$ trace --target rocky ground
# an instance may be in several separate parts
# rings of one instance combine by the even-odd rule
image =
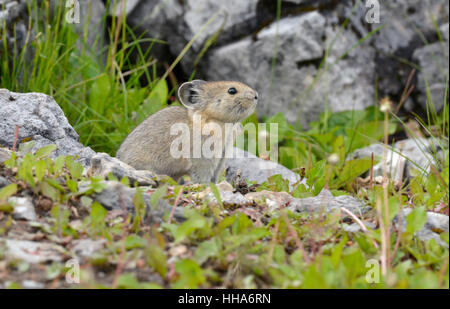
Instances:
[[[207,285],[225,287],[271,287],[263,276],[245,284],[244,278],[231,271],[235,261],[257,261],[259,254],[246,247],[256,249],[273,246],[268,256],[276,258],[278,247],[269,237],[268,231],[277,232],[283,225],[287,251],[293,253],[296,247],[305,261],[313,258],[316,248],[330,241],[330,234],[318,243],[298,239],[291,229],[304,229],[322,225],[313,220],[324,220],[327,225],[319,233],[345,235],[351,245],[360,234],[376,233],[379,229],[376,212],[365,198],[343,195],[334,196],[326,187],[316,196],[299,198],[292,195],[292,188],[308,184],[301,176],[277,164],[236,150],[239,158],[229,160],[225,177],[221,183],[212,186],[192,184],[181,186],[170,180],[145,171],[138,171],[105,153],[97,153],[79,143],[77,134],[70,125],[56,102],[49,96],[37,93],[21,94],[1,89],[0,94],[0,191],[0,288],[16,286],[26,288],[61,287],[73,287],[70,274],[80,266],[82,287],[195,287]],[[389,155],[388,165],[393,181],[407,179],[418,164],[425,172],[429,170],[427,154],[417,149],[410,140],[397,142]],[[449,232],[449,215],[430,211],[425,214],[425,221],[414,234],[416,239],[426,241],[432,239],[444,250],[448,250],[448,242],[443,241],[441,235]],[[417,209],[405,208],[394,217],[392,231],[410,231],[406,223],[417,216]],[[384,147],[377,144],[354,153],[351,157],[364,157],[384,151]],[[374,183],[381,174],[380,167],[374,166]],[[210,271],[201,274],[198,268],[202,265]],[[219,251],[223,256],[211,262]],[[403,153],[409,157],[408,162],[398,153]],[[423,140],[424,145],[431,147],[428,140]],[[244,260],[237,257],[242,253],[246,256]],[[222,243],[225,252],[218,250]],[[288,286],[295,286],[294,279]]]

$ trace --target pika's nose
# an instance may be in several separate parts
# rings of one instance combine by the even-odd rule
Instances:
[[[255,94],[254,99],[257,100],[258,100],[259,94],[258,96],[258,92],[255,91]]]

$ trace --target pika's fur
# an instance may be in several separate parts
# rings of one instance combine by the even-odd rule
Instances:
[[[224,128],[226,123],[238,124],[254,112],[258,98],[258,93],[250,87],[240,82],[228,81],[207,82],[200,80],[195,80],[181,85],[178,90],[178,97],[184,107],[168,107],[152,115],[135,128],[124,141],[117,152],[117,158],[139,170],[149,170],[159,175],[167,175],[177,180],[184,175],[189,175],[193,183],[203,183],[216,182],[225,165],[225,151],[234,145],[234,136],[223,136],[221,157],[207,158],[203,157],[197,158],[174,158],[171,154],[170,149],[173,141],[179,136],[170,134],[171,127],[175,124],[188,124],[190,131],[190,153],[193,154],[193,140],[192,135],[195,116],[201,115],[201,128],[210,123],[218,124],[223,132],[227,132]],[[202,144],[209,136],[202,135]]]

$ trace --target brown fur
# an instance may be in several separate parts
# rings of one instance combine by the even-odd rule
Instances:
[[[173,158],[170,152],[171,143],[179,136],[170,134],[170,127],[176,123],[184,123],[188,125],[192,133],[193,127],[193,116],[196,112],[202,116],[202,128],[206,123],[214,122],[224,128],[225,123],[238,123],[252,114],[256,106],[258,93],[243,83],[227,81],[215,82],[206,82],[197,80],[181,85],[178,91],[179,100],[185,107],[168,107],[152,115],[135,128],[124,141],[117,152],[117,158],[139,170],[149,170],[160,175],[168,175],[175,179],[187,174],[191,176],[191,181],[201,183],[216,182],[218,177],[224,168],[225,158]],[[223,154],[227,147],[233,147],[233,137],[223,136]],[[234,87],[238,92],[233,95],[227,92]],[[191,155],[192,151],[192,134],[191,135]],[[209,136],[202,136],[203,141]]]

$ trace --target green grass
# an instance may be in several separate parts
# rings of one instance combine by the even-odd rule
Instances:
[[[316,196],[325,186],[335,195],[350,194],[363,200],[375,210],[360,218],[380,225],[381,229],[353,234],[343,231],[344,223],[340,214],[295,214],[285,211],[269,214],[262,209],[258,215],[263,224],[244,214],[248,209],[242,205],[228,210],[219,198],[216,206],[203,201],[185,204],[188,220],[180,224],[172,223],[167,217],[161,226],[142,227],[142,200],[139,192],[134,199],[138,215],[123,221],[107,218],[107,212],[101,205],[92,201],[91,194],[105,189],[100,179],[82,177],[80,166],[70,157],[61,157],[53,162],[47,157],[54,149],[50,147],[20,159],[13,157],[0,170],[15,179],[13,184],[0,190],[0,236],[7,235],[13,229],[9,196],[22,194],[25,190],[37,198],[44,197],[52,201],[52,208],[44,217],[50,228],[41,228],[48,238],[61,237],[107,239],[107,248],[83,265],[84,287],[153,288],[157,287],[188,288],[228,287],[241,288],[449,288],[448,249],[440,247],[434,240],[423,242],[413,238],[413,233],[423,227],[426,210],[447,213],[449,209],[448,183],[449,171],[448,139],[449,133],[449,114],[448,103],[438,115],[428,90],[426,120],[412,114],[424,134],[436,141],[444,152],[444,162],[437,163],[437,152],[432,163],[436,168],[429,173],[421,173],[397,187],[391,182],[386,186],[361,184],[361,176],[370,171],[373,163],[369,159],[345,160],[354,150],[375,143],[382,143],[387,136],[404,131],[411,136],[415,134],[406,125],[407,118],[381,113],[378,105],[363,110],[333,113],[327,108],[307,131],[288,123],[281,113],[263,120],[268,123],[279,123],[279,163],[306,177],[309,188],[297,183],[290,191],[287,181],[276,175],[260,186],[258,190],[286,191],[298,198]],[[28,36],[27,45],[34,53],[27,54],[22,50],[6,51],[6,41],[1,40],[0,65],[0,87],[19,92],[42,92],[53,96],[62,108],[84,144],[96,150],[113,154],[127,134],[149,115],[165,107],[176,86],[166,82],[166,78],[189,49],[199,33],[191,40],[165,73],[158,76],[151,48],[143,51],[139,43],[166,44],[160,41],[136,36],[123,19],[113,20],[107,40],[111,44],[103,45],[100,36],[93,46],[88,43],[87,26],[80,36],[70,24],[63,22],[64,11],[60,6],[52,16],[45,5],[38,9],[34,0],[30,12],[34,19],[46,22],[33,24],[36,37]],[[154,194],[155,199],[163,198],[173,205],[179,195],[189,201],[190,194],[206,188],[171,186],[162,186]],[[367,283],[368,260],[379,260],[380,256],[388,256],[386,275],[381,276],[380,283]],[[414,211],[408,218],[408,228],[404,233],[390,232],[385,227],[391,226],[394,215],[406,207],[413,207]],[[74,202],[77,207],[89,206],[80,226],[74,227],[72,209]],[[124,273],[116,272],[125,259],[130,262],[144,261],[142,268]],[[44,267],[51,278],[64,277],[64,266],[56,263]],[[138,274],[143,271],[157,274],[162,279],[158,282],[141,280]],[[176,258],[168,248],[184,246],[189,254]],[[220,29],[205,45],[198,57],[199,62],[204,53],[219,37]],[[326,65],[326,56],[316,78],[326,73],[333,64]],[[106,269],[109,279],[103,283],[95,274]],[[79,190],[78,183],[82,180],[90,184],[88,192]],[[12,274],[17,274],[24,266],[9,265]],[[376,29],[349,49],[355,48],[380,29]],[[259,120],[256,114],[245,121],[257,124]],[[440,233],[441,239],[448,244],[448,233]],[[281,1],[277,2],[277,19],[280,19]],[[131,53],[138,56],[135,64],[130,61]],[[330,163],[329,156],[336,156],[338,160]],[[210,189],[217,196],[217,188],[214,184]],[[202,29],[215,19],[215,14]]]
[[[105,247],[86,260],[81,261],[81,283],[75,286],[67,285],[64,280],[67,269],[61,261],[37,266],[11,260],[7,265],[6,278],[10,287],[20,287],[20,278],[26,277],[28,269],[34,273],[34,280],[61,287],[104,288],[204,288],[214,287],[237,288],[448,288],[448,249],[441,246],[434,240],[422,242],[412,237],[414,233],[422,228],[426,220],[425,205],[417,200],[413,211],[406,219],[408,228],[402,233],[392,232],[388,238],[388,260],[386,274],[372,266],[379,260],[383,239],[383,228],[366,232],[348,233],[342,229],[346,224],[338,210],[329,214],[313,213],[294,214],[286,209],[272,212],[263,203],[256,206],[226,205],[220,202],[211,204],[204,200],[194,202],[192,198],[198,191],[207,187],[167,185],[153,192],[151,204],[155,205],[161,198],[173,205],[182,196],[187,220],[181,223],[171,223],[167,213],[163,224],[150,226],[143,224],[145,209],[141,190],[137,191],[133,201],[137,216],[111,217],[92,195],[103,190],[105,186],[102,179],[82,177],[82,166],[69,157],[62,156],[53,162],[48,157],[56,147],[49,146],[34,154],[28,153],[22,160],[13,155],[0,171],[16,178],[12,184],[0,190],[0,236],[17,235],[23,225],[11,224],[12,205],[8,201],[9,196],[25,194],[52,201],[52,208],[41,214],[40,222],[32,225],[50,240],[66,238],[65,246],[77,239],[105,240]],[[391,221],[407,200],[405,192],[389,190],[389,211],[387,220]],[[383,186],[377,185],[367,192],[366,203],[376,208],[383,195]],[[279,177],[273,177],[262,187],[277,191],[288,190],[286,183]],[[374,211],[359,216],[366,222],[382,220]],[[448,244],[448,233],[441,233],[441,239]],[[4,249],[0,242],[0,261]],[[322,165],[322,169],[329,170],[330,166]],[[211,186],[212,191],[217,193],[217,187]],[[246,212],[254,213],[250,219]],[[297,188],[291,192],[295,197]]]
[[[72,24],[66,23],[63,19],[65,15],[64,6],[57,6],[54,14],[50,14],[50,9],[47,1],[43,1],[40,9],[34,0],[28,10],[35,20],[42,20],[42,23],[34,23],[35,38],[28,32],[26,48],[20,51],[16,49],[11,52],[6,49],[6,41],[2,40],[0,87],[19,92],[41,92],[53,96],[63,109],[70,122],[81,137],[81,142],[96,150],[114,154],[123,139],[132,129],[149,115],[167,105],[169,91],[167,83],[156,76],[156,63],[151,54],[152,44],[166,44],[158,40],[136,37],[131,29],[126,26],[125,20],[113,20],[108,37],[109,45],[102,45],[102,38],[98,37],[93,47],[88,44],[87,27],[83,27],[81,36],[76,33]],[[151,42],[150,49],[141,50],[140,43]],[[130,59],[132,52],[137,55],[136,63],[132,65]],[[28,49],[33,50],[32,59],[24,51]],[[148,86],[142,87],[142,79]]]

